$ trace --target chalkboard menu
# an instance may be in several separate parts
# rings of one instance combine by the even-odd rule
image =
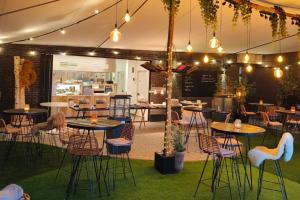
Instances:
[[[193,73],[189,74],[183,74],[182,81],[182,96],[185,97],[212,97],[215,93],[216,89],[217,77],[217,72],[215,71],[194,71]]]

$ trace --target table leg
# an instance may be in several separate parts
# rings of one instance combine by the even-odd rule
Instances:
[[[245,148],[245,164],[244,171],[245,169],[244,180],[244,186],[243,199],[245,199],[246,195],[246,180],[248,177],[248,181],[250,189],[251,190],[253,189],[253,185],[252,172],[252,166],[251,162],[249,162],[250,172],[250,176],[249,178],[247,172],[247,168],[248,160],[249,160],[247,156],[248,156],[248,152],[250,151],[251,145],[250,137],[248,135],[247,137],[247,144]],[[249,179],[250,177],[250,181]]]

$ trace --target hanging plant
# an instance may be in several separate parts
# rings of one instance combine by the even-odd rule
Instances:
[[[241,16],[244,23],[247,24],[250,22],[251,18],[252,9],[250,4],[250,0],[241,0],[239,5],[239,9],[241,12]]]
[[[275,40],[277,36],[278,32],[278,15],[276,13],[272,13],[270,16],[269,20],[270,20],[272,31],[272,36],[273,40]]]
[[[236,26],[238,21],[239,15],[239,11],[240,9],[239,4],[235,4],[234,7],[234,12],[232,20],[233,26]]]
[[[201,13],[204,20],[206,26],[208,27],[210,26],[214,32],[216,30],[217,22],[217,13],[218,5],[214,3],[214,0],[198,0],[201,9]]]
[[[171,2],[172,1],[173,1],[174,4],[175,2],[175,10],[178,11],[180,4],[180,0],[166,0],[162,0],[163,3],[166,9],[170,10]]]
[[[274,6],[275,10],[279,12],[279,30],[278,30],[280,38],[283,38],[287,36],[287,31],[286,18],[286,14],[284,10],[280,7],[278,6]]]

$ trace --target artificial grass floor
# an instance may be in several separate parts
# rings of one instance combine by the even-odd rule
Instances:
[[[141,200],[146,199],[157,200],[162,200],[207,199],[211,199],[212,195],[208,187],[201,185],[196,199],[193,196],[204,162],[186,162],[182,173],[167,175],[161,175],[153,167],[153,161],[132,160],[132,162],[137,184],[135,187],[129,174],[126,180],[121,177],[118,179],[115,191],[111,192],[110,196],[103,195],[101,199],[107,199],[114,200],[118,199],[131,200]],[[30,193],[31,199],[56,200],[64,199],[66,186],[69,176],[69,172],[62,172],[56,184],[54,181],[59,163],[61,157],[58,157],[56,152],[52,152],[47,146],[45,149],[48,153],[44,152],[43,157],[37,157],[30,161],[24,161],[22,147],[14,154],[18,157],[7,162],[5,168],[0,171],[0,186],[1,188],[10,183],[16,183],[22,186],[26,192]],[[295,135],[295,153],[292,161],[288,163],[281,163],[283,173],[286,178],[285,182],[289,199],[299,199],[300,184],[300,157],[298,152],[300,144],[299,136]],[[247,187],[246,199],[256,199],[256,193],[258,173],[257,169],[253,167],[254,175],[253,173],[254,189],[252,192]],[[72,199],[94,199],[95,197],[87,190],[80,190],[80,188]],[[272,191],[263,190],[261,199],[281,199],[280,193]],[[228,187],[218,189],[216,199],[230,199]],[[272,167],[268,164],[265,175],[266,179],[276,181],[276,177],[272,173]],[[238,199],[236,188],[235,178],[230,180],[233,185],[233,199]],[[209,177],[211,174],[212,163],[210,161],[204,177]],[[4,143],[0,143],[0,155],[2,155],[6,148]],[[70,161],[64,165],[64,170],[68,171],[70,168]],[[279,186],[266,183],[264,185],[275,189]],[[260,139],[254,139],[253,145],[259,144]],[[86,187],[88,183],[82,182],[79,187]],[[241,175],[243,171],[242,166],[240,166]]]

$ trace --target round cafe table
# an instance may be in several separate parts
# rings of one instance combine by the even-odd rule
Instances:
[[[231,137],[235,137],[236,138],[240,136],[241,137],[246,137],[245,153],[244,157],[240,148],[239,146],[239,151],[244,169],[244,198],[245,200],[246,190],[246,180],[248,181],[251,191],[253,187],[252,181],[253,183],[252,176],[252,167],[251,162],[249,162],[250,170],[250,175],[248,175],[247,170],[248,158],[247,156],[249,151],[251,147],[251,142],[250,138],[264,134],[266,130],[263,128],[256,126],[248,124],[243,124],[242,123],[241,128],[236,128],[234,124],[232,123],[215,122],[211,124],[211,129],[216,132],[225,134],[224,146],[226,149],[226,145],[228,144]]]
[[[285,127],[285,124],[286,126],[287,120],[289,115],[295,116],[296,115],[300,115],[300,112],[299,111],[283,110],[275,110],[275,112],[281,114],[282,116],[281,121]]]
[[[266,108],[270,106],[274,106],[274,104],[270,103],[266,103],[254,102],[250,102],[252,103],[248,103],[250,104],[248,105],[257,106],[257,111],[266,111]]]
[[[104,144],[107,131],[113,130],[121,125],[121,122],[117,121],[118,120],[102,119],[97,119],[97,123],[93,123],[89,120],[91,119],[77,119],[75,120],[71,120],[67,122],[67,126],[74,129],[83,130],[83,133],[87,132],[87,135],[90,135],[91,131],[94,135],[95,133],[95,131],[100,131],[100,130],[104,131],[103,142],[103,146]]]
[[[15,117],[11,118],[11,124],[16,127],[21,127],[22,125],[23,120],[27,118],[29,123],[30,124],[26,124],[28,127],[28,125],[30,126],[34,125],[37,121],[38,117],[48,112],[46,111],[48,110],[36,108],[31,108],[27,111],[26,111],[23,109],[8,109],[3,111],[3,113]]]

